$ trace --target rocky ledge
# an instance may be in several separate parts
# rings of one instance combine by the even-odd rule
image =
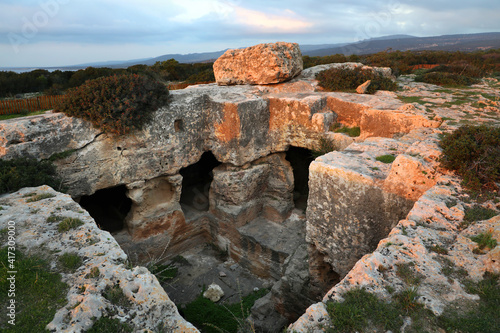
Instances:
[[[92,217],[67,195],[55,191],[47,185],[35,188],[25,188],[12,194],[0,196],[0,230],[7,230],[10,221],[14,222],[15,230],[16,248],[28,255],[37,255],[49,261],[51,267],[62,274],[62,280],[70,287],[66,297],[66,305],[58,310],[46,328],[52,332],[86,332],[102,317],[116,319],[131,326],[134,332],[150,332],[161,329],[171,332],[199,332],[196,328],[180,316],[175,305],[169,298],[154,275],[144,267],[132,267],[126,255],[109,232],[99,229]],[[81,264],[74,272],[68,272],[60,269],[59,258],[66,254],[75,255],[82,259]],[[106,297],[106,292],[111,289],[121,290],[124,299],[113,304],[114,297]],[[62,228],[58,226],[67,218],[72,219],[74,228]],[[2,246],[8,246],[6,241]]]

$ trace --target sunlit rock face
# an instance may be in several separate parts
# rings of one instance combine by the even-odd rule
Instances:
[[[299,74],[303,68],[302,55],[298,44],[294,43],[276,42],[278,43],[261,44],[243,49],[232,49],[225,52],[213,65],[216,82],[220,85],[253,84],[265,85],[263,84],[274,84],[290,80]]]

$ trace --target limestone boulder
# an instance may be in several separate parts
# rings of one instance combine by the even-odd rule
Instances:
[[[213,302],[217,302],[224,296],[224,292],[220,286],[216,284],[210,284],[208,288],[203,294],[203,297],[208,299]]]
[[[213,65],[216,82],[220,85],[251,84],[273,84],[283,82],[291,79],[300,74],[303,68],[302,55],[298,44],[294,43],[277,42],[277,43],[260,44],[243,49],[232,49],[225,52]]]
[[[87,332],[100,317],[107,317],[117,319],[130,325],[134,332],[153,331],[160,329],[170,332],[199,332],[196,328],[181,317],[175,305],[167,295],[155,276],[144,267],[137,266],[131,269],[127,256],[109,232],[99,229],[93,218],[66,194],[59,193],[47,186],[32,188],[25,188],[11,194],[0,196],[0,230],[5,230],[14,220],[16,229],[16,247],[23,252],[39,256],[47,260],[57,272],[61,255],[73,254],[81,258],[81,265],[72,272],[61,271],[62,281],[68,285],[66,297],[67,302],[57,312],[46,328],[52,332]],[[66,231],[60,231],[58,226],[60,222],[49,222],[60,220],[70,218],[80,221],[81,225]],[[106,295],[110,288],[121,291],[124,300],[116,302]],[[48,198],[32,202],[27,201],[33,195],[45,194]],[[6,246],[7,238],[3,238],[0,246]]]

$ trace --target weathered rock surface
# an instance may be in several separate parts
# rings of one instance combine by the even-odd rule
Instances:
[[[437,182],[432,178],[435,173],[437,156],[426,157],[426,151],[421,152],[423,156],[419,158],[406,155],[406,151],[414,151],[423,141],[422,134],[414,133],[406,138],[406,142],[392,139],[371,139],[364,142],[351,144],[346,150],[339,152],[332,152],[316,159],[310,166],[309,184],[310,190],[307,213],[307,240],[314,245],[319,252],[326,254],[324,260],[331,264],[333,270],[342,277],[346,275],[358,260],[365,254],[373,251],[377,245],[401,219],[405,218],[417,199]],[[384,155],[397,156],[392,163],[382,163],[376,158]],[[427,144],[437,140],[437,134],[432,140],[427,130]]]
[[[312,305],[301,318],[290,327],[290,331],[307,332],[317,329],[329,321],[329,317],[326,311],[326,302],[330,300],[342,301],[342,294],[353,288],[363,288],[381,298],[390,299],[387,287],[395,288],[396,293],[410,286],[398,273],[398,265],[409,265],[421,280],[417,287],[419,296],[418,301],[435,314],[440,315],[446,307],[455,302],[462,302],[466,300],[478,300],[480,296],[466,293],[462,282],[445,275],[444,271],[457,271],[464,268],[468,277],[476,281],[481,280],[484,272],[500,273],[499,245],[483,254],[474,254],[473,250],[478,245],[469,238],[483,232],[491,232],[494,238],[499,241],[500,216],[473,225],[462,231],[458,228],[464,217],[464,204],[459,201],[451,208],[449,202],[456,200],[459,187],[457,179],[443,178],[439,185],[434,186],[423,195],[405,219],[400,221],[387,238],[383,239],[373,253],[365,255],[346,276],[343,280],[326,294],[322,302]],[[437,246],[448,251],[439,255],[431,249]]]
[[[83,259],[82,265],[73,273],[62,273],[62,280],[69,285],[66,305],[58,310],[53,320],[48,324],[47,329],[54,332],[84,332],[91,328],[94,322],[103,316],[115,318],[132,326],[135,332],[149,332],[161,328],[170,332],[198,332],[198,330],[180,316],[175,305],[169,298],[153,274],[143,267],[127,268],[127,257],[113,237],[107,232],[99,229],[91,217],[68,195],[58,193],[46,185],[35,188],[26,188],[12,194],[0,196],[0,229],[6,228],[9,221],[14,221],[16,228],[16,245],[18,249],[24,247],[32,254],[37,254],[49,260],[56,266],[59,257],[66,253],[76,254]],[[69,217],[79,219],[83,224],[76,228],[63,232],[58,232],[58,223],[51,223],[46,220],[51,216]],[[127,299],[128,305],[114,304],[104,296],[107,288],[120,288]],[[52,194],[52,197],[31,203],[27,202],[26,194]],[[94,277],[88,274],[92,271],[99,273]]]
[[[219,162],[242,166],[272,153],[286,151],[289,145],[312,149],[317,147],[319,137],[328,130],[331,124],[336,120],[348,126],[361,126],[361,139],[374,136],[388,137],[420,127],[437,127],[442,121],[429,119],[425,111],[403,103],[390,94],[356,95],[345,93],[328,93],[317,91],[317,84],[313,77],[318,68],[306,69],[301,75],[290,82],[272,86],[239,86],[221,87],[214,84],[195,86],[171,92],[169,105],[156,111],[152,122],[133,135],[120,137],[110,137],[94,129],[85,121],[50,113],[38,116],[3,121],[0,126],[1,133],[6,139],[0,142],[0,155],[3,159],[27,155],[45,159],[55,153],[76,150],[72,155],[57,161],[59,173],[72,196],[89,195],[100,189],[178,174],[179,170],[198,161],[203,153],[210,150]]]
[[[92,142],[99,136],[100,132],[92,127],[89,122],[84,122],[76,118],[67,117],[61,113],[56,114],[47,111],[45,114],[0,121],[0,156],[7,159],[23,157],[29,157],[39,159],[46,159],[57,153],[75,149],[79,149]]]
[[[302,55],[298,44],[294,43],[276,42],[278,43],[260,44],[243,49],[232,49],[227,51],[220,57],[215,62],[213,66],[216,82],[220,85],[249,84],[273,84],[289,80],[300,74],[303,68]]]

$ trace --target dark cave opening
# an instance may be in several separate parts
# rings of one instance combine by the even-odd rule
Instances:
[[[79,202],[81,206],[89,212],[101,229],[111,232],[116,232],[122,230],[124,227],[124,221],[132,206],[132,201],[126,196],[127,190],[125,184],[120,186],[98,190],[94,194],[81,197]]]
[[[215,157],[212,152],[208,151],[203,154],[198,162],[196,163],[181,169],[179,173],[183,176],[182,185],[182,191],[180,200],[181,206],[184,212],[195,210],[201,212],[208,211],[209,207],[209,191],[211,182],[213,178],[212,170],[216,167],[221,164]]]
[[[309,176],[309,165],[314,159],[312,155],[312,151],[308,149],[298,147],[290,146],[286,154],[286,160],[290,162],[292,168],[294,179],[294,202],[296,208],[305,210],[307,206],[307,200],[309,192],[308,182]]]

